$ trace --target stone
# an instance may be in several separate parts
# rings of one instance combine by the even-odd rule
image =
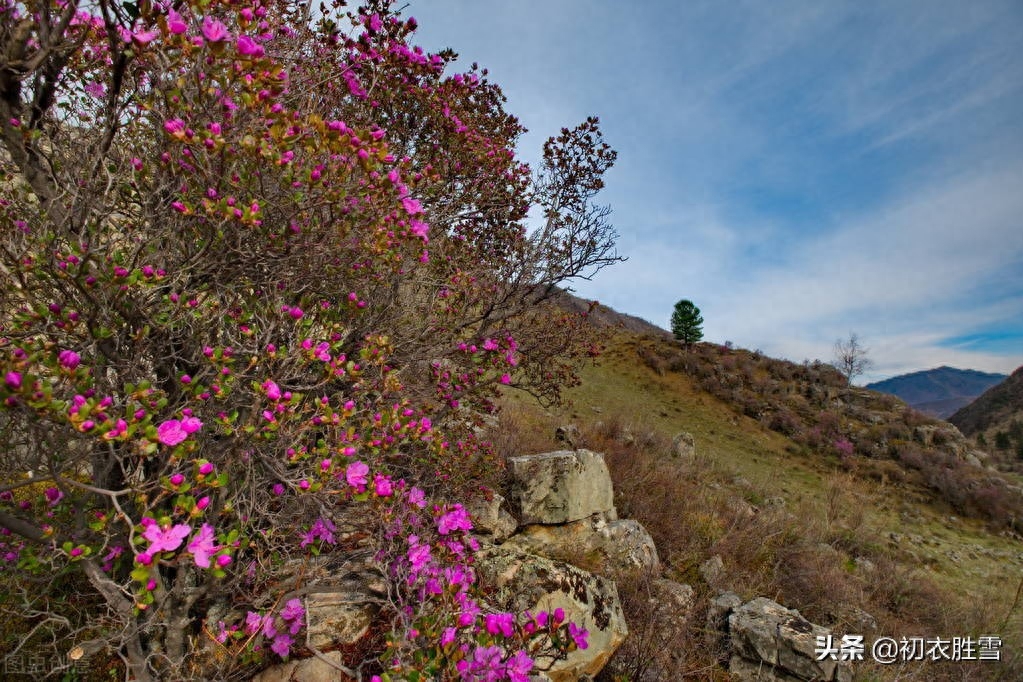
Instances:
[[[579,521],[561,525],[531,525],[523,527],[518,533],[506,540],[505,545],[522,551],[573,564],[582,568],[605,575],[613,576],[641,571],[658,571],[660,566],[656,547],[652,538],[643,526],[636,520],[608,520],[602,515],[598,514]]]
[[[674,437],[672,444],[671,453],[673,457],[688,460],[695,458],[696,454],[696,448],[695,439],[692,434],[685,432],[681,432]]]
[[[733,610],[728,619],[731,644],[734,653],[753,665],[759,676],[745,679],[780,680],[791,679],[851,682],[853,672],[847,663],[830,660],[818,661],[815,652],[816,638],[831,635],[831,631],[808,621],[795,610],[791,610],[764,597],[759,597]],[[763,676],[764,671],[781,674],[774,677]],[[737,667],[746,670],[740,663]]]
[[[709,602],[707,613],[707,625],[706,629],[708,644],[715,647],[719,646],[728,633],[729,617],[734,610],[742,605],[742,599],[736,593],[728,591],[720,594]]]
[[[466,508],[472,519],[474,533],[485,536],[497,543],[502,542],[514,533],[518,526],[518,522],[506,509],[505,498],[496,493],[492,493],[490,499],[477,498],[466,504]]]
[[[698,569],[701,577],[706,581],[709,586],[716,589],[720,588],[725,575],[723,560],[719,555],[714,555],[702,563]]]
[[[341,654],[337,652],[328,652],[322,656],[331,662],[316,657],[294,660],[270,667],[253,677],[251,682],[336,682],[341,679],[350,679],[342,674],[342,669],[331,664],[343,665]]]
[[[629,633],[615,583],[606,578],[589,573],[569,564],[515,550],[506,545],[486,547],[477,554],[476,566],[483,585],[492,590],[492,605],[513,612],[564,609],[566,619],[589,631],[588,647],[570,652],[566,659],[557,661],[545,672],[552,682],[572,682],[586,675],[597,675]],[[540,666],[545,667],[551,660],[539,656]]]
[[[578,428],[574,423],[557,427],[555,431],[555,439],[560,442],[563,442],[573,449],[577,448],[577,444],[581,442],[580,432]]]
[[[366,593],[357,590],[353,591],[345,591],[314,593],[309,594],[305,601],[308,627],[307,634],[309,643],[317,649],[325,650],[357,642],[366,634],[379,610],[375,600],[369,601]]]
[[[512,480],[510,500],[518,510],[521,524],[557,524],[577,521],[598,513],[614,513],[612,482],[603,455],[587,450],[581,449],[573,451],[560,451],[535,455],[511,457],[508,461]]]

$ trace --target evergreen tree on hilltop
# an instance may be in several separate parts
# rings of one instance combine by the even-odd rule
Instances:
[[[681,300],[675,304],[671,320],[671,329],[674,337],[682,342],[687,347],[701,340],[703,336],[702,328],[703,320],[699,308],[689,300]]]

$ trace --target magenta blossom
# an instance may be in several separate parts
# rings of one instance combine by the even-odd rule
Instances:
[[[381,497],[387,497],[391,495],[393,491],[392,481],[386,476],[379,474],[375,474],[374,478],[375,494]]]
[[[190,416],[181,420],[181,429],[187,434],[191,434],[196,432],[201,429],[203,425],[202,421],[195,417]]]
[[[265,53],[265,49],[250,37],[244,35],[238,37],[236,46],[239,53],[244,56],[255,57],[262,57]]]
[[[229,35],[227,28],[223,23],[207,16],[203,21],[202,32],[206,39],[212,42],[218,42],[226,40]]]
[[[192,553],[196,565],[202,568],[208,568],[210,565],[210,558],[220,547],[215,543],[214,528],[208,524],[204,523],[199,530],[193,537],[187,547],[188,551]]]
[[[578,648],[583,650],[588,648],[588,639],[589,633],[586,629],[578,627],[574,622],[569,622],[569,631],[570,635],[576,644]]]
[[[191,531],[189,525],[181,524],[166,528],[161,528],[157,523],[150,523],[142,535],[151,543],[147,553],[151,555],[163,551],[173,551],[179,547]]]
[[[447,535],[456,530],[462,530],[467,531],[472,530],[472,524],[468,514],[460,504],[456,504],[450,512],[444,514],[439,518],[437,523],[438,531],[441,535]]]
[[[187,32],[187,24],[179,13],[172,9],[170,9],[168,13],[167,20],[168,28],[172,34],[181,34]]]
[[[10,388],[15,390],[20,388],[22,384],[22,375],[18,372],[12,371],[5,374],[5,384]]]
[[[79,364],[81,359],[78,353],[71,350],[63,350],[59,355],[59,362],[61,366],[69,370],[74,370]]]
[[[358,460],[348,465],[345,471],[345,477],[350,486],[357,487],[365,486],[368,482],[367,475],[369,471],[369,467],[361,461]]]
[[[162,444],[173,447],[187,439],[188,433],[183,429],[180,420],[173,419],[163,422],[158,428],[158,439]]]
[[[510,658],[506,661],[506,673],[510,682],[528,682],[529,678],[529,673],[533,670],[534,662],[523,650],[519,650]]]

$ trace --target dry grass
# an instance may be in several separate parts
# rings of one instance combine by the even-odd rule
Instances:
[[[949,508],[906,478],[905,469],[893,460],[862,460],[845,467],[837,457],[809,457],[805,447],[771,430],[764,420],[738,415],[730,404],[701,390],[698,380],[672,370],[694,359],[662,358],[644,364],[639,352],[653,353],[653,342],[626,335],[614,340],[601,366],[584,371],[584,385],[570,393],[571,405],[547,413],[509,395],[495,441],[504,456],[565,448],[553,439],[556,426],[572,422],[580,429],[579,445],[605,454],[614,480],[619,516],[640,520],[654,538],[668,578],[694,586],[698,605],[684,624],[666,628],[648,597],[650,577],[619,581],[633,635],[608,667],[603,680],[637,679],[655,663],[663,679],[722,679],[716,650],[706,642],[705,611],[708,600],[722,590],[733,590],[745,598],[767,596],[842,634],[936,637],[1002,635],[1004,659],[1001,664],[915,664],[901,669],[863,664],[856,671],[864,679],[1023,679],[1023,666],[1017,653],[1023,646],[1023,608],[1009,609],[1023,566],[1020,542],[989,532],[982,523],[949,519]],[[671,438],[682,429],[696,435],[697,457],[683,460],[671,456]],[[724,571],[708,585],[699,567],[712,556],[720,556]],[[732,360],[738,369],[755,361],[752,353]],[[679,655],[662,661],[653,653],[670,647]],[[952,562],[950,552],[966,546],[977,548]],[[868,627],[866,613],[876,621],[876,628]],[[754,371],[740,383],[758,379]]]

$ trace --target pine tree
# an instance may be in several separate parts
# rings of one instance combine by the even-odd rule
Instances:
[[[687,347],[701,340],[703,336],[702,328],[703,320],[698,307],[688,300],[681,300],[675,304],[671,320],[671,326],[674,337],[679,340]]]

